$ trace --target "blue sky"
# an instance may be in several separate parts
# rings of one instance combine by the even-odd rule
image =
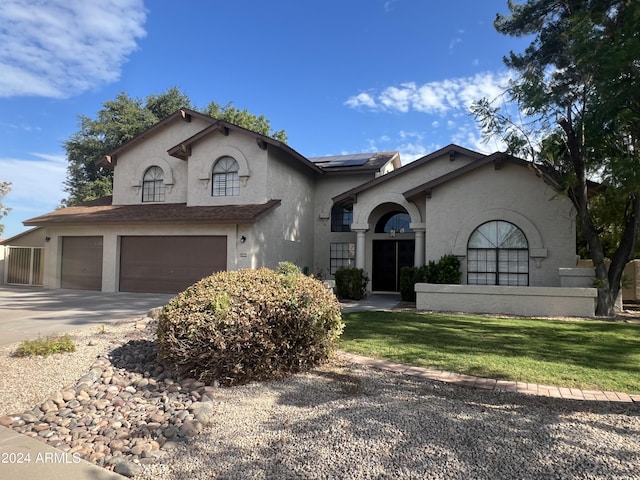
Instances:
[[[78,130],[78,115],[93,117],[105,102],[123,91],[138,99],[178,86],[198,107],[214,101],[265,115],[275,130],[285,129],[291,147],[307,157],[392,150],[399,151],[404,164],[450,143],[489,153],[501,149],[498,142],[483,143],[477,125],[467,110],[473,100],[498,95],[510,76],[501,60],[510,50],[523,51],[528,41],[500,36],[492,26],[496,13],[508,13],[506,0],[450,0],[446,2],[418,0],[236,0],[227,2],[207,0],[100,0],[3,0],[0,4],[0,148],[0,181],[11,181],[14,187],[2,203],[13,210],[0,221],[5,225],[4,239],[25,231],[22,221],[55,209],[66,195],[63,190],[67,164],[62,143]]]

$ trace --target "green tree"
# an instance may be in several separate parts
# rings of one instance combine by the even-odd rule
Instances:
[[[533,40],[523,53],[511,53],[503,60],[516,74],[505,93],[508,102],[517,105],[520,114],[516,119],[503,109],[486,100],[476,103],[472,109],[487,135],[501,135],[512,153],[530,157],[563,188],[575,207],[580,234],[593,260],[598,290],[597,315],[614,315],[614,302],[619,292],[622,275],[626,263],[633,258],[640,228],[640,168],[638,154],[640,134],[640,37],[636,29],[640,21],[640,3],[635,0],[528,0],[524,5],[508,1],[509,15],[496,15],[495,26],[498,32],[514,37],[532,36]],[[594,195],[591,179],[601,183],[600,195]],[[605,264],[605,253],[610,255],[610,267]]]
[[[202,112],[214,118],[223,120],[253,131],[262,135],[271,137],[283,143],[287,143],[287,137],[284,130],[273,132],[268,119],[263,115],[257,116],[250,113],[245,109],[239,110],[230,103],[223,107],[215,102],[210,102]]]
[[[64,183],[64,190],[69,194],[62,204],[70,206],[112,194],[113,170],[95,165],[95,161],[114,150],[146,129],[183,107],[200,110],[192,106],[190,99],[175,86],[163,93],[150,95],[144,100],[133,98],[122,92],[113,100],[108,100],[98,112],[95,119],[84,116],[79,117],[79,130],[70,137],[64,144],[69,164],[67,168],[67,177]],[[221,119],[283,142],[287,140],[285,131],[272,132],[269,121],[263,115],[257,116],[250,113],[246,110],[238,110],[230,104],[224,107],[212,102],[201,112],[216,118]]]
[[[11,183],[3,181],[4,182],[0,182],[0,201],[9,193],[11,189]],[[0,219],[8,214],[11,209],[5,206],[0,202]],[[4,225],[0,223],[0,236],[4,230]]]

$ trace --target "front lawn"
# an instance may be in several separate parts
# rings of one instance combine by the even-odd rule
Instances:
[[[559,320],[481,317],[461,315],[427,314],[408,312],[356,312],[343,314],[345,329],[340,341],[340,347],[346,351],[397,362],[483,377],[569,387],[636,393],[640,393],[640,325],[617,322],[578,320],[565,321]]]

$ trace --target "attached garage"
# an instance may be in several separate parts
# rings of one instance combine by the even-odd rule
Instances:
[[[199,280],[215,272],[227,269],[227,236],[121,236],[120,241],[120,264],[119,291],[139,292],[177,293]]]
[[[70,289],[101,290],[102,286],[103,242],[103,236],[63,236],[62,241],[61,288]]]

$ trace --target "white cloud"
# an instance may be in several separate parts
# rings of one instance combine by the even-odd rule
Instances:
[[[484,98],[493,99],[500,95],[507,84],[510,77],[508,72],[500,73],[486,72],[467,77],[450,79],[418,85],[414,82],[403,83],[398,86],[389,86],[376,95],[371,93],[361,93],[348,99],[345,104],[353,108],[365,107],[372,110],[395,111],[403,113],[414,111],[430,114],[445,114],[453,110],[461,110],[468,111],[472,102]]]
[[[350,98],[344,103],[353,108],[363,107],[367,107],[373,109],[377,106],[373,97],[366,93],[361,93]]]
[[[142,0],[102,0],[98,2],[83,0],[2,0],[0,7],[0,97],[11,97],[24,95],[63,98],[80,93],[101,84],[118,80],[122,65],[130,54],[137,48],[137,40],[145,36],[144,24],[146,16]]]

